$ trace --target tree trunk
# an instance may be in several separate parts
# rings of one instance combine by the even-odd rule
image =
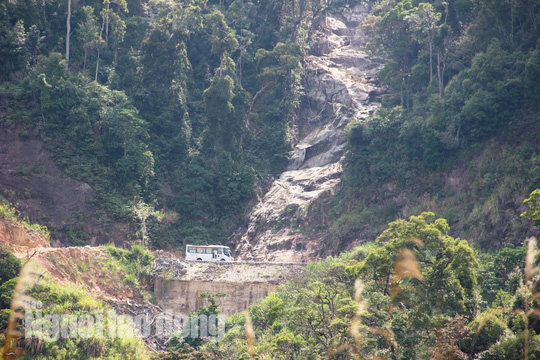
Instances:
[[[404,79],[404,75],[402,75],[402,79],[400,91],[401,99],[400,98],[401,102],[401,106],[403,109],[404,105],[404,84],[405,80]]]
[[[42,19],[43,17],[44,26],[47,22],[46,11],[46,1],[44,0],[42,0],[41,3]]]
[[[534,8],[530,1],[527,1],[527,7],[529,19],[531,22],[535,33],[537,30],[537,26],[535,13]]]
[[[243,50],[244,49],[240,48],[240,52],[236,67],[237,67],[237,74],[240,85],[242,85],[242,54]]]
[[[100,56],[100,49],[98,46],[97,59],[96,64],[95,81],[99,80],[98,79],[99,68]]]
[[[446,63],[445,62],[445,58],[442,57],[440,51],[438,51],[437,54],[437,72],[438,80],[439,96],[442,98],[444,94],[444,75]]]
[[[70,41],[71,23],[70,25],[71,19],[71,10],[72,0],[68,0],[68,9],[67,24],[66,45],[66,67],[69,72],[70,49]]]
[[[428,37],[429,47],[429,51],[430,69],[430,79],[429,83],[431,84],[432,82],[433,74],[432,59],[433,45],[433,41],[431,40],[431,36]]]
[[[515,5],[514,0],[510,0],[510,16],[511,20],[510,37],[510,43],[512,50],[514,47],[514,13]]]
[[[98,79],[99,65],[100,59],[100,50],[101,46],[100,42],[101,42],[104,29],[105,25],[105,19],[103,19],[102,25],[98,41],[97,50],[97,57],[96,66],[95,81],[99,80]]]
[[[108,46],[108,42],[109,26],[109,16],[110,2],[107,2],[107,6],[106,21],[106,47]]]
[[[252,100],[252,104],[251,102],[249,113],[253,113],[256,109],[256,103],[259,98],[269,87],[273,86],[276,82],[276,80],[274,79],[265,84],[255,95]]]
[[[443,92],[442,80],[441,65],[440,52],[438,52],[437,55],[437,70],[438,80],[439,96],[441,97],[443,96],[442,92]]]
[[[296,29],[297,25],[296,16],[296,5],[295,0],[292,0],[291,3],[291,17],[293,22],[293,26],[291,40],[294,43],[296,40]]]
[[[223,65],[224,53],[221,57],[220,61],[219,74],[220,79],[222,76],[222,71]]]

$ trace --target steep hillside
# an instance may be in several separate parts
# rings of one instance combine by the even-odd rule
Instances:
[[[19,222],[19,221],[11,219],[0,219],[0,244],[8,249],[17,256],[21,258],[30,257],[36,249],[49,248],[49,239],[37,232],[29,229]]]
[[[345,130],[351,119],[364,121],[378,109],[384,89],[378,81],[378,72],[382,69],[383,61],[374,57],[369,57],[362,49],[361,33],[356,29],[370,11],[366,5],[356,5],[342,15],[328,15],[322,31],[314,37],[318,40],[313,46],[313,54],[305,57],[302,83],[305,90],[298,112],[298,117],[293,124],[296,137],[294,149],[289,159],[286,170],[273,183],[268,191],[253,208],[245,225],[230,240],[237,245],[237,251],[242,258],[261,260],[267,258],[272,261],[297,261],[311,259],[321,254],[327,234],[306,234],[302,231],[306,226],[315,227],[318,220],[313,217],[312,211],[322,199],[335,194],[342,175],[342,162],[347,141]]]
[[[56,164],[41,138],[22,126],[15,126],[8,128],[0,128],[0,194],[10,202],[17,203],[21,211],[35,221],[53,230],[52,239],[53,245],[66,244],[98,244],[113,243],[122,244],[129,233],[129,227],[124,223],[119,222],[106,224],[98,221],[96,214],[97,206],[96,191],[85,182],[77,180],[69,176]]]
[[[488,248],[498,248],[534,232],[530,224],[519,217],[522,200],[540,184],[538,180],[538,92],[540,60],[538,45],[538,3],[526,1],[496,4],[494,9],[480,0],[451,1],[447,3],[412,1],[293,1],[193,0],[178,3],[164,0],[76,3],[69,10],[65,1],[55,0],[40,5],[34,2],[9,2],[1,4],[2,48],[0,52],[0,116],[2,145],[0,149],[0,184],[4,197],[19,204],[30,217],[50,226],[55,244],[80,245],[114,242],[119,244],[138,239],[156,249],[181,249],[187,243],[230,243],[244,259],[305,259],[334,253],[374,238],[391,220],[431,210],[448,219],[455,234]],[[66,46],[67,12],[71,10],[69,52]]]
[[[79,286],[87,293],[93,297],[105,300],[123,300],[135,297],[134,293],[137,289],[131,284],[124,282],[126,276],[121,267],[104,247],[75,247],[53,248],[49,246],[49,240],[40,233],[26,227],[17,220],[0,219],[0,245],[24,261],[30,261],[39,267],[40,273],[46,274],[57,284],[61,286]],[[136,298],[141,299],[139,292]]]
[[[500,249],[507,243],[519,244],[529,235],[538,233],[531,222],[519,217],[525,209],[522,203],[539,185],[539,154],[538,77],[540,66],[539,31],[535,21],[540,11],[538,4],[521,3],[515,8],[502,3],[496,5],[473,1],[468,12],[455,1],[443,6],[428,2],[416,2],[378,3],[362,26],[369,35],[368,47],[375,52],[385,52],[389,60],[380,74],[381,81],[392,90],[393,96],[386,98],[380,111],[368,121],[351,126],[344,175],[344,191],[331,205],[333,217],[328,223],[336,251],[374,237],[394,218],[416,215],[423,211],[432,211],[449,220],[455,235],[468,239],[486,249]],[[516,15],[507,23],[509,12]]]
[[[44,220],[64,245],[83,245],[137,237],[157,248],[180,248],[186,243],[223,243],[234,230],[257,190],[272,182],[286,168],[292,149],[298,107],[302,90],[302,59],[309,54],[313,36],[325,25],[329,11],[347,7],[349,2],[215,1],[196,0],[173,2],[164,0],[74,3],[70,9],[65,1],[55,0],[44,4],[11,2],[1,4],[2,49],[0,53],[0,124],[7,133],[20,133],[39,148],[35,139],[42,139],[50,157],[66,177],[74,181],[68,186],[55,186],[62,194],[49,192],[60,201],[56,209],[40,200],[50,194],[32,182],[30,171],[39,166],[16,163],[25,153],[15,154],[6,164],[6,174],[14,174],[13,166],[24,170],[29,180],[22,185],[9,176],[0,180],[13,201],[25,203],[33,196],[29,212],[34,219]],[[338,137],[337,147],[343,147],[343,138]],[[45,160],[46,172],[54,168]],[[298,137],[306,136],[298,126]]]

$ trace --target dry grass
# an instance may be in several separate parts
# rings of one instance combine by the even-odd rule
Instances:
[[[248,352],[251,358],[254,358],[256,353],[255,350],[254,345],[255,337],[255,333],[251,318],[248,312],[246,310],[245,317],[245,333],[247,341],[248,347]]]
[[[2,350],[2,359],[16,359],[23,354],[24,350],[20,346],[19,339],[25,335],[21,324],[24,317],[24,309],[28,303],[32,303],[36,300],[25,293],[40,279],[41,275],[36,264],[30,261],[29,261],[22,268],[16,285],[14,291],[11,306],[11,311],[6,332],[5,333],[5,345]]]
[[[394,267],[394,273],[391,286],[390,297],[393,300],[398,293],[403,290],[408,289],[414,289],[409,286],[402,286],[401,284],[403,280],[416,278],[421,281],[424,280],[419,267],[418,261],[415,255],[411,250],[407,249],[402,249],[398,255]]]
[[[362,339],[360,331],[361,321],[361,316],[365,309],[365,303],[361,300],[361,296],[363,291],[363,285],[359,278],[355,282],[355,292],[354,299],[357,305],[357,307],[352,323],[350,332],[353,337],[355,341],[355,345],[356,355],[357,359],[361,359],[360,351],[361,343],[361,339]]]

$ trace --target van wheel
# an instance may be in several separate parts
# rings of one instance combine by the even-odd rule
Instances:
[[[226,260],[224,259],[219,260],[223,262]]]
[[[202,259],[201,258],[197,258],[197,261],[202,261]]]

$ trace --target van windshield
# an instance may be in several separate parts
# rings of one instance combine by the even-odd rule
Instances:
[[[229,249],[223,249],[224,256],[225,255],[230,257],[231,255]]]

